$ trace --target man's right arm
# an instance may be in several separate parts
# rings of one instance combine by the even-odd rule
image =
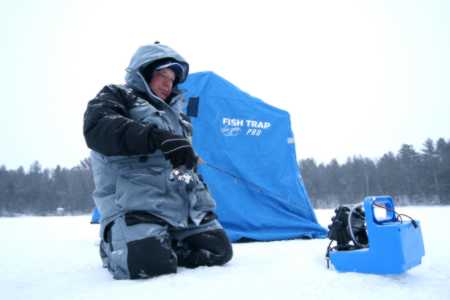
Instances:
[[[155,142],[152,138],[152,127],[137,122],[129,117],[127,106],[127,96],[125,92],[114,86],[105,86],[94,99],[89,102],[87,109],[84,115],[84,122],[83,131],[87,146],[91,149],[108,156],[117,155],[133,155],[146,154],[154,152],[156,148]]]

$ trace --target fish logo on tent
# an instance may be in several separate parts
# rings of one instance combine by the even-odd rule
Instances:
[[[236,136],[240,134],[241,128],[239,127],[235,127],[225,126],[221,128],[221,131],[224,136]]]

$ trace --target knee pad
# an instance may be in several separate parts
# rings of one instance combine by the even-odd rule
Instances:
[[[230,242],[223,229],[217,229],[215,230],[207,231],[192,235],[183,240],[182,243],[184,246],[181,253],[182,257],[179,257],[180,262],[178,263],[182,266],[189,267],[191,268],[203,265],[209,266],[222,265],[230,261],[233,255],[232,247]]]
[[[112,274],[115,279],[133,279],[146,278],[164,274],[175,273],[177,268],[177,258],[171,246],[171,240],[167,231],[167,227],[159,224],[153,224],[139,223],[128,225],[121,216],[105,227],[105,230],[102,235],[103,239],[101,243],[101,255],[104,265]]]
[[[128,253],[128,258],[127,260],[130,279],[146,278],[164,274],[175,273],[177,269],[177,257],[172,249],[168,238],[156,237],[149,237],[144,239],[132,241],[127,243]]]

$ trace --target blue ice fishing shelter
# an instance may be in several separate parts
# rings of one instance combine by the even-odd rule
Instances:
[[[91,218],[91,222],[89,223],[94,224],[99,224],[100,222],[100,213],[97,207],[95,207],[92,212]]]
[[[217,214],[227,233],[232,241],[245,240],[276,240],[296,238],[317,238],[326,236],[326,230],[318,224],[301,176],[296,157],[295,147],[289,113],[268,104],[246,93],[213,72],[192,73],[182,86],[188,99],[186,111],[191,118],[193,126],[193,146],[204,162],[198,168],[217,203]]]

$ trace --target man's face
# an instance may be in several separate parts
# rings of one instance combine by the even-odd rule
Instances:
[[[151,90],[160,98],[164,100],[166,100],[170,95],[172,91],[173,86],[175,79],[176,79],[175,74],[171,69],[167,68],[165,69],[159,70],[154,73],[149,83]]]

